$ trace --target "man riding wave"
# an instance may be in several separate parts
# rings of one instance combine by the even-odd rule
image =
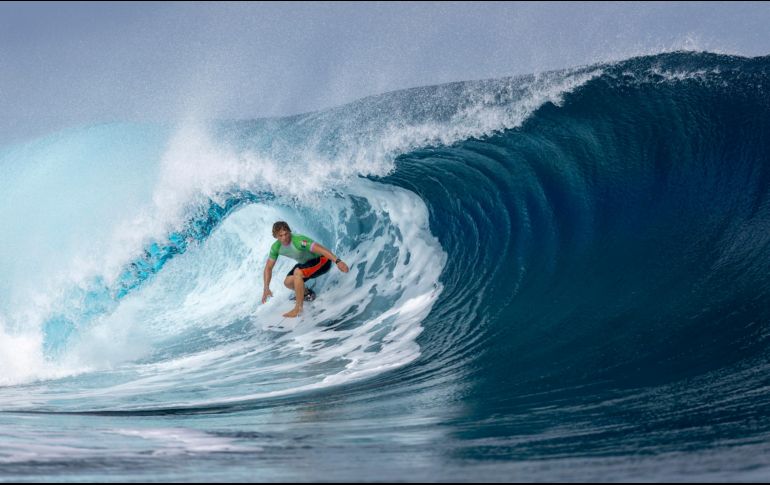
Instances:
[[[293,234],[288,224],[283,221],[278,221],[273,225],[272,234],[277,240],[271,247],[264,273],[264,286],[262,304],[266,303],[267,299],[273,296],[269,288],[272,275],[272,270],[279,256],[285,256],[293,259],[298,262],[287,275],[284,281],[285,287],[295,290],[295,308],[282,316],[292,318],[297,316],[302,312],[303,304],[306,297],[311,300],[316,296],[311,290],[305,288],[305,281],[315,278],[328,272],[334,262],[338,269],[344,273],[349,271],[348,266],[339,258],[326,248],[306,236],[299,234]]]

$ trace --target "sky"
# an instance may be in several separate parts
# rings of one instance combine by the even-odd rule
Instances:
[[[2,2],[0,12],[0,144],[12,143],[64,129],[102,122],[171,121],[186,119],[243,119],[301,113],[343,104],[367,96],[410,87],[540,72],[680,49],[701,50],[747,56],[770,55],[770,2],[536,2],[470,3],[394,2],[323,3],[193,2]]]

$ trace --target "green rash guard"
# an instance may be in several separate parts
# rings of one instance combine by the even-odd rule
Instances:
[[[301,263],[300,264],[321,256],[312,252],[315,242],[309,237],[299,234],[292,234],[290,244],[284,247],[278,239],[272,244],[269,255],[269,259],[276,261],[279,255],[291,258]]]

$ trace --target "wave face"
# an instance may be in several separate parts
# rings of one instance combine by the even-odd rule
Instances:
[[[767,479],[770,414],[767,386],[770,265],[770,59],[674,53],[535,76],[450,84],[384,94],[327,111],[277,119],[223,122],[204,127],[106,125],[71,131],[0,151],[0,219],[7,234],[0,247],[0,313],[0,419],[10,439],[0,446],[0,476],[8,479],[52,476],[121,478],[143,473],[170,480],[199,478],[254,479],[255,461],[265,480],[441,479],[464,480],[618,480]],[[262,272],[276,219],[332,248],[351,265],[349,275],[334,270],[313,283],[319,296],[296,322],[279,317],[292,306],[281,280],[293,263],[279,259],[271,286],[276,297],[261,306]]]

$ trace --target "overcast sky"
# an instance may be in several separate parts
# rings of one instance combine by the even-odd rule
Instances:
[[[770,2],[757,3],[629,3],[415,3],[178,3],[117,3],[0,3],[0,144],[73,126],[108,121],[174,120],[192,116],[204,118],[245,118],[291,114],[342,104],[364,96],[415,86],[529,73],[682,48],[755,56],[770,54]]]

